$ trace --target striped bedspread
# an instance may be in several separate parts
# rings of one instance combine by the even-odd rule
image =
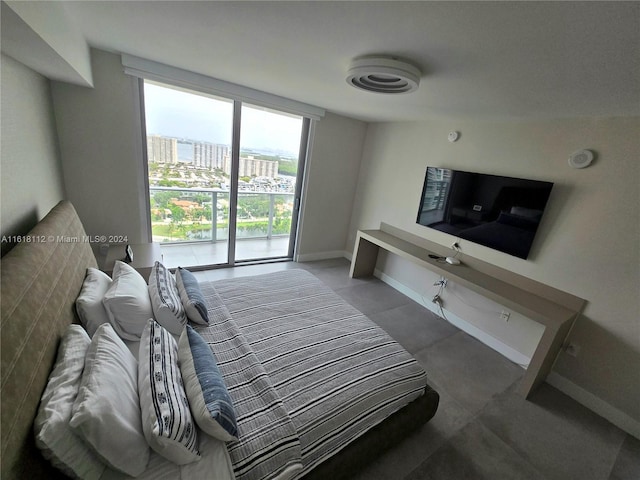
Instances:
[[[214,288],[209,284],[201,284],[201,288],[209,307],[209,311],[215,310],[215,317],[211,319],[210,326],[196,328],[212,349],[232,400],[237,417],[239,442],[226,443],[233,465],[236,480],[288,479],[301,469],[301,451],[299,437],[279,395],[275,390],[268,375],[237,326],[224,307],[220,303]]]
[[[283,468],[296,479],[424,392],[426,373],[409,354],[380,328],[307,271],[295,269],[276,273],[200,284],[204,294],[214,302],[218,294],[229,314],[219,327],[210,327],[202,331],[217,357],[239,414],[240,442],[228,445],[237,479],[284,478]],[[271,460],[271,455],[281,455],[269,468],[253,466],[253,458]],[[276,412],[266,412],[265,407],[273,408]],[[277,428],[269,429],[274,421]],[[248,359],[248,367],[241,359]],[[260,380],[251,380],[255,374]]]

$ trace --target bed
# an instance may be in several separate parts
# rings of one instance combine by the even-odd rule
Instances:
[[[235,478],[245,480],[268,478],[348,478],[377,453],[400,441],[410,430],[431,419],[437,408],[439,395],[427,385],[425,373],[407,353],[356,309],[352,308],[310,274],[300,269],[276,274],[200,284],[216,323],[195,328],[214,352],[236,409],[241,440],[227,443],[223,451],[219,442],[205,440],[204,450],[222,451],[231,459]],[[83,283],[87,268],[97,266],[83,228],[71,203],[62,201],[30,232],[30,241],[19,244],[2,259],[2,322],[1,326],[2,356],[2,479],[66,478],[44,459],[34,444],[33,422],[54,361],[61,336],[71,323],[78,323],[74,303]],[[189,466],[163,470],[163,459],[153,454],[143,478],[208,478],[199,473],[190,474]],[[107,469],[102,479],[125,478]],[[258,467],[257,457],[268,459]],[[350,349],[357,343],[357,353]],[[269,414],[260,420],[263,411]]]

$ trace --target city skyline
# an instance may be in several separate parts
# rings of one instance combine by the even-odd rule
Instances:
[[[233,101],[195,93],[189,93],[165,86],[145,82],[145,111],[147,133],[181,139],[225,145],[231,145]],[[241,148],[266,149],[272,151],[281,151],[297,156],[299,149],[302,121],[302,117],[265,110],[259,107],[243,104],[241,116]]]
[[[150,164],[162,164],[169,165],[190,164],[196,167],[205,168],[212,171],[216,169],[224,171],[227,175],[231,175],[231,167],[230,148],[226,145],[194,141],[187,143],[192,149],[191,160],[185,161],[179,157],[178,146],[178,138],[156,135],[147,135],[147,153]],[[279,160],[254,158],[251,154],[247,156],[240,156],[238,169],[240,177],[267,177],[274,178],[278,176]]]

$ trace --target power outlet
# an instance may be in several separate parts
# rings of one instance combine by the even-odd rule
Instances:
[[[502,310],[502,312],[500,314],[500,319],[505,320],[503,321],[508,322],[510,318],[510,312],[506,311],[507,310]]]
[[[580,351],[580,346],[573,343],[569,343],[566,347],[565,350],[567,354],[573,357],[577,357]]]

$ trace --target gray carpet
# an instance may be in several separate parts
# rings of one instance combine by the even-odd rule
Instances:
[[[504,357],[377,279],[352,279],[348,277],[349,264],[344,258],[303,264],[283,263],[198,272],[199,278],[211,280],[291,268],[304,268],[312,272],[347,301],[368,315],[417,358],[429,375],[430,383],[440,394],[440,405],[434,419],[383,455],[377,458],[353,480],[541,480],[640,480],[640,442],[549,385],[544,383],[527,401],[514,392],[524,370]]]

